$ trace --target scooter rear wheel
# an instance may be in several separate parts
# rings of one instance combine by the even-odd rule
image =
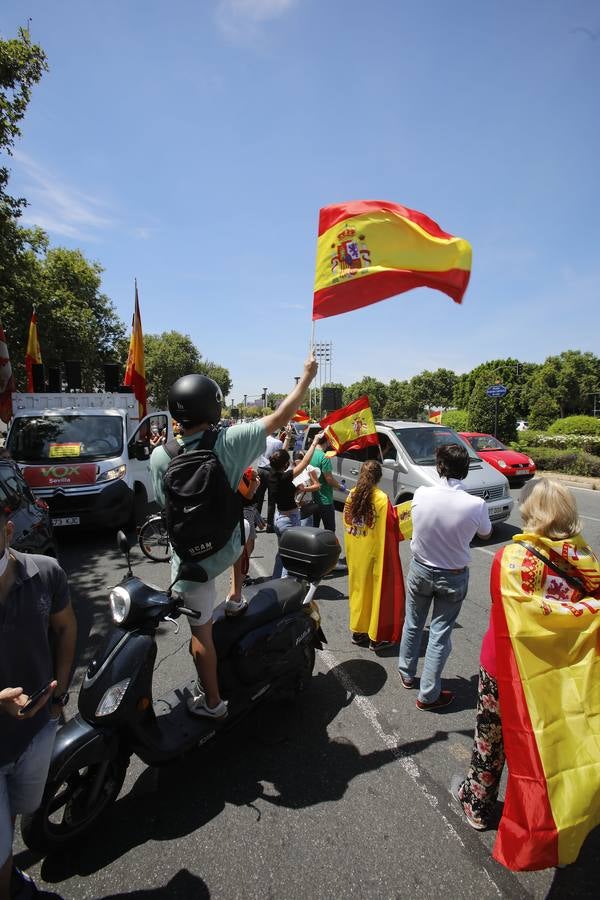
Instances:
[[[54,781],[47,784],[39,809],[34,814],[22,816],[21,829],[24,842],[32,850],[45,852],[61,848],[78,838],[94,826],[118,796],[123,784],[129,760],[122,756],[109,761],[88,766],[75,771],[63,781]]]

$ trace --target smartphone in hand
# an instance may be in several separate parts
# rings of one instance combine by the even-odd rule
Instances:
[[[43,695],[43,694],[48,693],[52,685],[52,681],[41,688],[37,690],[29,696],[27,703],[19,710],[19,716],[23,716],[32,709]]]

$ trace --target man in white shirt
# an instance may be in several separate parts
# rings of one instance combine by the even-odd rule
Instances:
[[[456,444],[447,444],[437,448],[436,467],[441,480],[437,486],[417,488],[412,503],[413,535],[411,545],[413,556],[407,577],[406,614],[399,655],[399,671],[403,687],[410,689],[416,686],[415,678],[422,636],[430,606],[433,602],[428,643],[416,706],[421,710],[434,710],[447,706],[455,697],[451,691],[441,689],[441,674],[451,651],[451,632],[468,589],[470,553],[469,545],[475,534],[483,538],[489,537],[492,529],[485,501],[466,492],[462,484],[468,473],[469,457],[466,448]]]

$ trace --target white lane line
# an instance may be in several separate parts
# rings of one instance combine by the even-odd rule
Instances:
[[[496,553],[496,551],[481,547],[475,547],[471,549],[473,549],[487,554],[493,557]]]
[[[584,515],[579,515],[579,518],[593,521],[598,522],[600,522],[600,518]]]
[[[438,798],[434,796],[420,780],[420,771],[418,765],[412,757],[399,749],[401,738],[394,731],[390,734],[386,733],[379,722],[379,713],[377,708],[368,698],[361,695],[358,687],[346,672],[340,669],[341,663],[330,650],[321,650],[319,656],[327,670],[332,672],[334,676],[347,691],[353,695],[353,701],[374,730],[378,737],[423,794],[430,806],[438,812],[444,825],[452,837],[465,849],[464,843],[451,823],[439,808]],[[502,897],[502,892],[485,867],[480,867],[499,896]],[[255,559],[251,558],[251,562],[262,577],[267,577],[265,570]],[[493,551],[489,551],[484,548],[474,548],[481,549],[493,555]]]
[[[598,493],[598,489],[580,487],[576,485],[573,483],[567,482],[563,483],[567,484],[570,489],[575,490],[583,491],[587,492]]]

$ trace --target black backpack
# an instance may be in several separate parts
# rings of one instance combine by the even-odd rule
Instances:
[[[201,561],[222,549],[229,540],[237,523],[240,527],[242,547],[245,542],[244,517],[241,497],[230,485],[222,465],[213,449],[218,436],[218,431],[205,431],[193,449],[187,449],[174,439],[163,446],[171,460],[163,477],[165,497],[165,510],[168,534],[173,548],[182,561]]]

